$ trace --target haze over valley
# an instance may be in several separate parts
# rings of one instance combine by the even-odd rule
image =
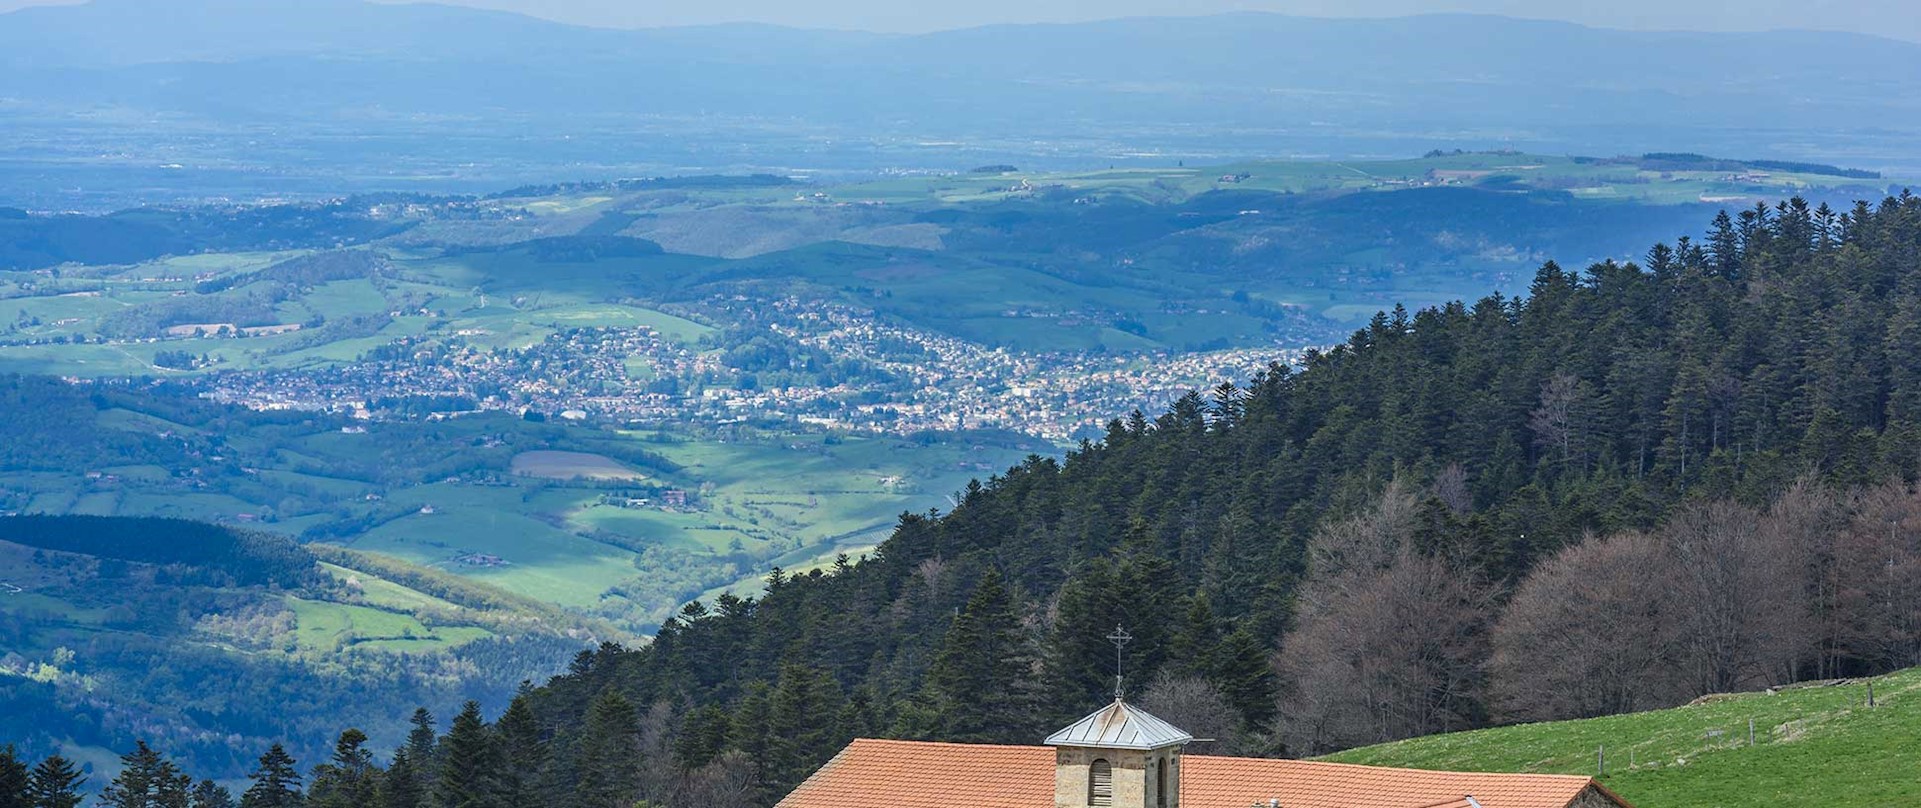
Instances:
[[[1857,33],[1621,30],[1469,13],[1333,20],[1252,12],[884,33],[749,23],[616,30],[434,3],[95,0],[0,13],[0,797],[0,807],[241,808],[807,808],[824,793],[929,808],[880,786],[833,791],[870,754],[948,754],[952,743],[1026,748],[1094,707],[1153,713],[1163,744],[1262,776],[1259,795],[1193,780],[1190,808],[1313,804],[1273,758],[1306,778],[1332,762],[1442,770],[1399,791],[1395,808],[1433,808],[1470,772],[1573,787],[1593,806],[1762,806],[1816,795],[1851,808],[1921,800],[1911,769],[1921,629],[1921,198],[1921,43]],[[1068,742],[1053,773],[1096,802],[1097,770]],[[1039,774],[952,787],[1013,788]]]

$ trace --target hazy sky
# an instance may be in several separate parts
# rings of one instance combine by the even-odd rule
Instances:
[[[1851,30],[1921,41],[1921,16],[1916,0],[978,0],[930,2],[926,0],[444,0],[457,4],[517,11],[575,23],[611,26],[677,25],[749,20],[799,26],[891,31],[924,31],[1000,22],[1066,21],[1153,14],[1183,15],[1236,10],[1263,10],[1317,16],[1390,16],[1439,11],[1459,11],[1566,20],[1607,27],[1654,29],[1748,30],[1782,28]],[[0,12],[30,5],[65,3],[74,0],[0,0]],[[287,3],[301,0],[258,0],[264,3]]]

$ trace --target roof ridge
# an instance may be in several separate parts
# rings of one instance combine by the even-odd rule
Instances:
[[[1183,756],[1187,760],[1203,759],[1247,761],[1265,761],[1310,764],[1320,766],[1365,769],[1373,771],[1420,773],[1429,774],[1535,778],[1539,779],[1576,780],[1591,784],[1599,784],[1591,775],[1527,772],[1499,772],[1412,768],[1293,758],[1265,758],[1215,755],[1190,755]]]
[[[859,744],[870,745],[900,745],[925,746],[958,747],[973,749],[998,749],[1046,751],[1052,753],[1052,747],[1037,745],[977,743],[942,741],[935,741],[904,739],[867,738],[855,738],[848,746]]]

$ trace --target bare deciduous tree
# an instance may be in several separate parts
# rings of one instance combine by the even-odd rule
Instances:
[[[1548,720],[1602,715],[1665,706],[1684,700],[1690,695],[1669,662],[1674,636],[1666,621],[1674,606],[1663,583],[1670,569],[1665,548],[1657,538],[1640,532],[1590,538],[1541,564],[1520,586],[1494,630],[1490,675],[1495,704],[1502,718],[1514,720]]]
[[[1836,605],[1833,568],[1836,538],[1844,531],[1849,518],[1847,503],[1811,476],[1803,476],[1781,494],[1771,506],[1762,524],[1764,551],[1786,554],[1780,561],[1797,567],[1798,589],[1778,593],[1794,604],[1783,616],[1784,623],[1778,627],[1788,645],[1802,652],[1800,658],[1776,660],[1789,666],[1783,675],[1794,680],[1810,675],[1828,676],[1834,667],[1833,623]]]
[[[1402,548],[1408,545],[1418,525],[1419,501],[1407,485],[1398,478],[1389,484],[1371,507],[1352,517],[1323,526],[1309,542],[1309,564],[1311,572],[1317,579],[1330,580],[1346,573],[1382,569],[1392,564]]]
[[[1761,514],[1735,503],[1715,502],[1682,506],[1661,532],[1676,562],[1669,584],[1679,603],[1669,622],[1680,632],[1677,648],[1701,693],[1711,693],[1786,682],[1797,660],[1813,650],[1802,645],[1805,603],[1801,595],[1805,573],[1800,555],[1784,543],[1781,531],[1764,531]]]
[[[1537,446],[1557,451],[1563,464],[1585,465],[1581,432],[1585,428],[1589,399],[1593,396],[1590,387],[1571,374],[1558,371],[1543,384],[1539,406],[1530,413],[1530,426],[1534,433]]]
[[[1199,740],[1187,747],[1189,753],[1215,755],[1244,755],[1254,751],[1240,733],[1241,716],[1216,686],[1201,677],[1175,675],[1163,673],[1143,692],[1139,700],[1143,709],[1187,731]]]
[[[1836,538],[1834,569],[1836,615],[1831,622],[1837,654],[1852,668],[1868,671],[1921,664],[1921,494],[1904,484],[1891,484],[1867,491],[1857,497],[1851,522]]]
[[[1311,583],[1303,598],[1298,629],[1288,637],[1281,654],[1280,673],[1289,690],[1283,710],[1282,731],[1290,751],[1304,754],[1464,728],[1478,720],[1481,664],[1486,654],[1486,630],[1493,608],[1490,590],[1451,570],[1439,560],[1403,549],[1385,569],[1355,569]]]
[[[1449,464],[1438,473],[1433,484],[1433,496],[1456,514],[1466,514],[1473,509],[1473,497],[1468,485],[1468,476],[1464,467],[1458,462]]]
[[[665,803],[675,790],[678,774],[673,755],[673,732],[676,722],[675,711],[670,703],[661,700],[640,714],[638,759],[632,763],[636,767],[640,798],[644,801]]]
[[[756,804],[757,798],[753,761],[744,753],[736,750],[728,752],[686,775],[672,804],[678,808],[737,808]]]

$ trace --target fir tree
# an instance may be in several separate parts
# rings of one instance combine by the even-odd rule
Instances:
[[[240,808],[298,808],[304,804],[304,796],[301,789],[302,781],[296,762],[277,742],[259,758],[258,768],[248,776],[252,783],[240,800]]]
[[[435,720],[432,714],[424,707],[418,707],[409,719],[411,726],[406,745],[410,758],[417,770],[423,771],[431,769],[436,756],[437,746],[437,734],[434,724]]]
[[[500,747],[482,719],[478,702],[469,700],[453,721],[449,732],[440,745],[440,769],[435,794],[437,808],[497,808],[502,805],[500,777],[504,768]]]
[[[77,808],[83,800],[81,790],[87,780],[69,759],[54,754],[41,761],[33,770],[30,776],[27,793],[32,808]]]
[[[411,726],[405,747],[414,781],[411,791],[424,803],[435,791],[438,768],[438,750],[434,716],[425,707],[418,707],[409,719]]]
[[[101,800],[111,808],[189,808],[189,793],[192,783],[191,778],[180,772],[176,766],[142,741],[136,741],[136,749],[122,756],[122,770],[101,793]]]
[[[375,804],[379,791],[379,772],[373,763],[372,753],[364,747],[368,737],[361,730],[351,728],[342,732],[337,740],[334,753],[328,762],[315,767],[307,801],[314,808],[363,808]]]
[[[547,768],[549,758],[547,742],[543,737],[538,720],[530,705],[531,684],[523,682],[520,690],[495,726],[506,756],[506,767],[502,785],[507,806],[535,805],[544,790],[542,780]]]
[[[1205,592],[1196,592],[1189,600],[1182,622],[1170,636],[1168,647],[1168,664],[1176,674],[1208,677],[1215,668],[1214,654],[1221,639],[1221,625]]]
[[[779,794],[799,784],[824,759],[845,745],[849,739],[837,724],[844,701],[837,684],[821,670],[796,664],[782,666],[780,677],[769,697],[765,731],[767,735],[767,757],[760,761],[764,783]]]
[[[397,750],[385,776],[379,780],[379,805],[383,808],[421,808],[425,805],[423,792],[420,787],[421,778],[417,767],[412,761],[412,754],[406,746]]]
[[[236,808],[234,799],[228,789],[211,780],[202,780],[193,790],[191,797],[192,808]]]
[[[1250,630],[1242,626],[1224,637],[1211,655],[1212,663],[1207,675],[1210,680],[1240,713],[1247,727],[1256,729],[1268,726],[1275,719],[1278,684],[1268,650]]]
[[[711,704],[691,711],[684,717],[675,744],[675,755],[678,765],[685,770],[694,770],[706,765],[722,754],[728,748],[731,725],[731,719],[724,708]]]
[[[30,770],[26,763],[17,756],[14,746],[8,745],[0,748],[0,808],[32,808],[28,791],[30,776]]]
[[[955,620],[927,674],[926,683],[935,711],[933,737],[952,742],[986,742],[1009,743],[1034,733],[1037,708],[1033,685],[1036,673],[1033,654],[1000,575],[992,569],[982,576],[966,606]]]
[[[587,713],[581,737],[577,745],[574,767],[577,778],[573,789],[574,805],[578,808],[626,808],[637,800],[639,785],[637,761],[639,754],[639,727],[634,705],[610,688],[596,698]]]

